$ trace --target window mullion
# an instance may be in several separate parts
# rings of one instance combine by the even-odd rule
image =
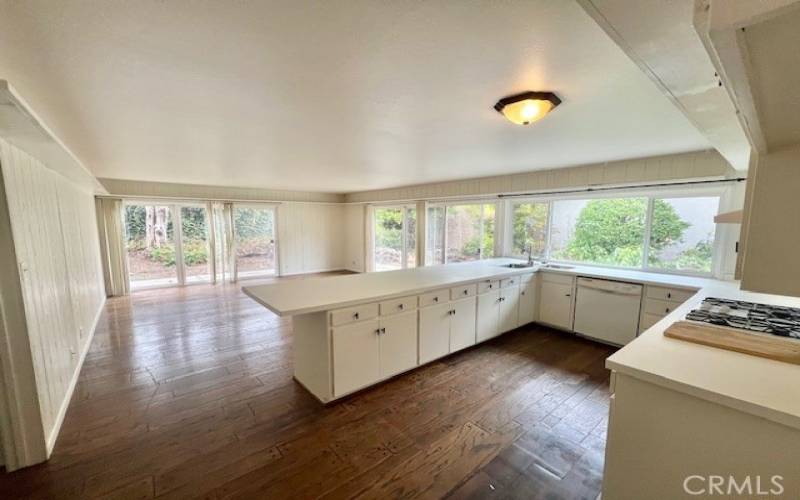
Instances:
[[[545,244],[544,257],[546,261],[549,261],[551,256],[551,242],[553,211],[553,202],[548,200],[548,215],[546,229],[546,240]]]
[[[648,197],[647,211],[646,211],[644,232],[642,269],[649,269],[649,254],[652,226],[652,220],[654,204],[654,197]]]

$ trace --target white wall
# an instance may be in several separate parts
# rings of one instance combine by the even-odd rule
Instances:
[[[344,212],[344,264],[346,269],[356,272],[365,272],[365,254],[366,250],[365,241],[365,209],[364,205],[346,205]]]
[[[0,158],[13,240],[1,244],[13,244],[20,271],[20,282],[42,422],[48,454],[53,446],[105,298],[100,259],[92,185],[80,186],[52,170],[33,157],[0,139]]]
[[[278,221],[279,266],[281,275],[288,275],[345,269],[344,253],[345,233],[343,226],[345,207],[341,204],[309,203],[282,203],[277,207]]]

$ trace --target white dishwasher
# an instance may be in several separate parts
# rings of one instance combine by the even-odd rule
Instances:
[[[578,277],[577,282],[577,288],[574,321],[574,331],[585,336],[615,345],[625,345],[637,336],[643,285],[590,278]]]

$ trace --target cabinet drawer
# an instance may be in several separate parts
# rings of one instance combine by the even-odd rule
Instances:
[[[524,284],[524,283],[528,283],[534,280],[536,274],[532,273],[528,273],[530,274],[524,274],[520,276],[520,282]]]
[[[650,314],[664,316],[675,310],[680,304],[673,302],[648,298],[645,300],[644,313]]]
[[[451,300],[457,300],[461,298],[465,298],[470,297],[476,295],[477,289],[477,284],[471,284],[467,285],[456,287],[450,289],[450,296]]]
[[[477,288],[477,293],[480,294],[486,293],[495,290],[499,288],[499,280],[488,280],[483,282],[478,283]]]
[[[542,272],[541,277],[542,281],[553,283],[569,285],[573,284],[574,276],[570,275],[557,273],[547,272]]]
[[[514,286],[519,284],[520,282],[520,278],[516,276],[515,277],[507,278],[501,280],[500,283],[500,287],[502,288],[506,288]]]
[[[445,289],[444,289],[426,293],[419,296],[419,307],[425,307],[440,304],[447,303],[449,300],[449,291]]]
[[[369,303],[332,311],[330,315],[331,326],[335,326],[342,325],[368,319],[374,318],[378,316],[378,303]]]
[[[380,314],[383,316],[394,314],[402,312],[415,310],[417,307],[417,296],[409,296],[385,301],[380,303]]]
[[[639,329],[640,333],[648,329],[663,318],[665,315],[659,315],[647,313],[645,312],[642,316],[640,323]]]
[[[693,296],[696,292],[690,290],[661,287],[648,285],[646,294],[648,298],[679,303],[684,302]]]

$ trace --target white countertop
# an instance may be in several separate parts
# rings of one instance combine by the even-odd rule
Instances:
[[[606,366],[610,369],[659,385],[800,429],[800,366],[663,337],[663,332],[669,325],[681,319],[708,296],[770,304],[800,307],[800,298],[746,292],[739,289],[739,283],[702,278],[616,269],[576,266],[571,269],[545,269],[551,272],[700,290],[694,296],[659,322],[607,359]],[[510,269],[501,266],[519,260],[512,259],[493,259],[484,261],[425,267],[407,270],[360,274],[291,281],[261,286],[243,287],[244,292],[275,313],[283,316],[321,311],[453,286],[483,279],[507,277],[539,270],[538,266],[525,269]]]
[[[286,281],[269,285],[246,286],[242,288],[247,295],[280,316],[288,316],[330,310],[366,302],[371,302],[455,286],[485,279],[496,279],[534,272],[539,266],[521,269],[514,269],[503,267],[504,263],[521,262],[516,259],[491,259],[481,261],[415,268],[403,270],[357,274]]]

